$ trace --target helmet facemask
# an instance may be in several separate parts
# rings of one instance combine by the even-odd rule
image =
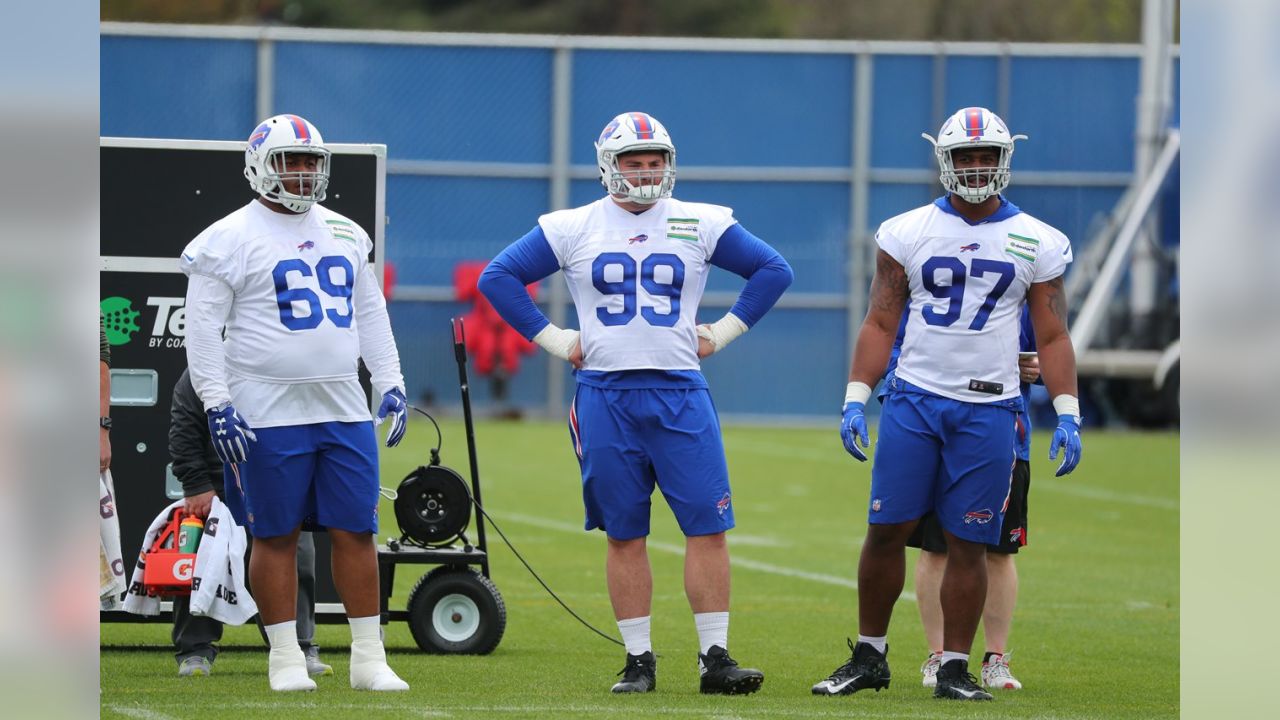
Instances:
[[[652,204],[663,198],[671,196],[675,181],[674,154],[661,147],[648,148],[636,147],[606,157],[608,175],[605,184],[610,194],[617,197],[624,197],[629,201],[647,205]],[[621,158],[626,155],[645,152],[661,153],[665,160],[664,167],[660,169],[621,169]]]
[[[650,205],[663,198],[670,197],[674,188],[676,172],[676,150],[664,126],[653,117],[641,112],[628,112],[616,116],[604,129],[595,144],[601,181],[611,196],[618,199],[643,205]],[[664,168],[623,170],[619,159],[631,153],[661,153],[665,159]]]
[[[279,203],[295,213],[305,212],[312,204],[324,201],[329,180],[330,153],[327,149],[306,146],[273,149],[268,152],[263,162],[265,170],[262,177],[259,193],[268,200]],[[301,156],[311,156],[316,158],[315,170],[288,170],[290,159],[296,164]],[[297,192],[289,191],[289,186],[295,187]]]
[[[1013,147],[1011,146],[990,145],[963,146],[946,151],[939,149],[937,153],[940,170],[940,180],[946,190],[973,204],[978,204],[993,196],[1002,192],[1008,185],[1010,177],[1010,161]],[[996,166],[971,167],[960,169],[955,168],[953,154],[966,149],[988,147],[996,151],[999,159]]]

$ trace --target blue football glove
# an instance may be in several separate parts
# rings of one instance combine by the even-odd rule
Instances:
[[[400,442],[404,435],[407,427],[407,401],[402,391],[397,388],[393,388],[384,394],[383,398],[376,417],[375,425],[379,425],[390,416],[391,424],[386,437],[386,447],[394,447]]]
[[[238,414],[233,405],[226,403],[220,407],[207,410],[211,441],[218,455],[224,464],[235,464],[245,462],[249,451],[249,441],[256,441],[256,436],[249,426]]]
[[[1074,471],[1082,456],[1082,444],[1078,419],[1074,415],[1058,415],[1058,424],[1051,441],[1049,455],[1049,460],[1056,460],[1059,450],[1063,449],[1063,461],[1055,473],[1056,478]]]
[[[845,405],[840,431],[845,450],[857,460],[863,462],[867,460],[867,456],[863,449],[870,446],[867,426],[864,412],[865,404],[861,402],[852,402]],[[857,447],[860,439],[862,448]]]

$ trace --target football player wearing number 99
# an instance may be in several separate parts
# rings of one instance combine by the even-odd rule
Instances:
[[[629,111],[610,120],[595,144],[601,180],[609,195],[587,205],[543,215],[533,229],[498,255],[483,272],[478,286],[505,320],[521,333],[576,369],[577,388],[568,419],[571,444],[580,463],[587,530],[600,529],[607,533],[607,586],[627,654],[621,680],[612,686],[612,692],[648,692],[655,688],[656,676],[650,634],[652,578],[646,550],[652,490],[660,488],[685,537],[685,587],[700,640],[701,693],[753,693],[764,682],[761,671],[739,667],[727,652],[730,570],[725,534],[735,523],[718,418],[699,361],[719,350],[758,322],[792,282],[792,271],[781,255],[737,224],[729,208],[674,199],[676,150],[665,127],[649,114]],[[525,286],[562,270],[576,307],[580,331],[555,327],[532,302]],[[697,307],[713,264],[748,279],[738,299],[726,315],[711,324],[696,324]]]
[[[268,683],[276,691],[315,690],[295,633],[296,547],[301,525],[329,530],[334,581],[348,616],[352,635],[350,682],[355,689],[407,690],[409,686],[388,667],[380,633],[378,570],[373,535],[378,528],[379,473],[374,423],[356,372],[361,357],[382,400],[377,420],[391,419],[386,445],[398,444],[405,427],[404,383],[383,297],[368,259],[373,242],[358,224],[320,205],[329,181],[330,155],[316,126],[296,115],[277,115],[260,123],[247,140],[244,174],[259,197],[209,226],[184,249],[179,266],[189,277],[186,300],[187,356],[191,379],[209,417],[212,440],[225,465],[228,506],[255,538],[250,560],[250,581],[270,643]]]
[[[840,431],[846,451],[862,462],[869,443],[863,407],[887,365],[903,312],[907,309],[901,353],[883,405],[869,499],[868,528],[858,568],[859,638],[849,661],[811,688],[816,695],[836,695],[889,686],[886,636],[892,611],[905,581],[905,544],[923,514],[934,511],[948,543],[946,566],[940,592],[943,621],[943,654],[934,696],[962,700],[991,700],[968,671],[968,656],[983,609],[987,587],[986,545],[998,543],[1015,461],[1016,418],[1021,406],[1018,361],[1021,307],[1026,301],[1039,345],[1041,375],[1060,417],[1049,457],[1065,452],[1058,476],[1074,470],[1081,453],[1074,350],[1066,329],[1068,311],[1062,277],[1073,255],[1065,235],[1025,213],[999,194],[1007,185],[1015,139],[1000,118],[982,107],[961,109],[945,121],[937,138],[924,135],[934,146],[946,194],[934,202],[883,222],[876,235],[878,249],[868,313],[857,338]]]

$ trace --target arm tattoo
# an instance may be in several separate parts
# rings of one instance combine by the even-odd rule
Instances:
[[[877,310],[899,312],[909,297],[909,282],[903,266],[882,250],[877,252],[877,265],[870,292],[870,306]]]
[[[1063,276],[1059,276],[1044,283],[1045,291],[1044,295],[1049,309],[1060,321],[1065,328],[1068,321],[1067,299],[1064,287]]]

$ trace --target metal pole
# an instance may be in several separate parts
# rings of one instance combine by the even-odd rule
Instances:
[[[855,56],[854,77],[852,139],[852,176],[850,186],[850,218],[848,250],[849,265],[847,274],[850,280],[848,291],[848,361],[851,368],[854,347],[866,310],[866,301],[870,278],[867,267],[873,255],[868,232],[868,207],[869,201],[873,74],[873,55],[865,50]]]
[[[264,27],[257,41],[257,56],[256,89],[255,105],[256,117],[249,120],[249,122],[256,122],[273,115],[274,75],[274,55],[275,43],[269,37]]]
[[[572,78],[572,49],[566,45],[555,48],[553,59],[551,135],[550,211],[568,207],[570,183],[570,121]],[[559,417],[564,413],[565,365],[552,357],[547,364],[547,392],[546,411],[549,417]],[[567,290],[561,273],[557,272],[546,280],[546,297],[548,316],[553,324],[565,328],[567,321]]]
[[[1168,0],[1144,0],[1142,24],[1143,43],[1135,136],[1134,167],[1134,187],[1141,187],[1147,178],[1162,137],[1171,97],[1171,73],[1172,3]],[[1151,244],[1158,230],[1154,219],[1147,219],[1142,228],[1135,246],[1130,271],[1130,309],[1139,343],[1143,341],[1157,302],[1158,262]]]

